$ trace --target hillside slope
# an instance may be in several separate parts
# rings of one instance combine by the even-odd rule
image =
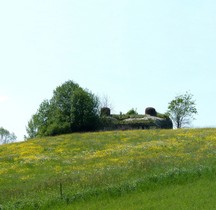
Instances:
[[[24,142],[5,145],[0,145],[0,205],[6,209],[49,209],[54,206],[81,200],[87,200],[100,194],[109,195],[114,197],[140,189],[153,189],[159,185],[168,185],[174,183],[181,183],[188,182],[191,178],[196,179],[206,174],[209,176],[215,175],[216,129],[184,129],[180,130],[143,130],[102,132],[94,133],[78,133],[47,138],[35,139]]]

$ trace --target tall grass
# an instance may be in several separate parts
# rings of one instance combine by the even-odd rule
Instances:
[[[197,180],[201,177],[210,177],[210,179],[215,176],[215,169],[216,129],[183,129],[181,130],[148,130],[126,131],[116,131],[92,133],[78,133],[47,138],[35,139],[24,142],[0,146],[0,203],[3,209],[50,209],[56,206],[82,201],[87,201],[99,196],[106,197],[117,197],[131,192],[151,190],[157,189],[158,186],[166,186],[174,184],[182,184]]]
[[[109,196],[98,196],[88,200],[73,203],[72,205],[64,204],[55,207],[53,210],[78,210],[82,209],[95,210],[99,209],[108,210],[112,209],[125,210],[132,210],[137,209],[148,210],[152,209],[163,210],[199,210],[197,209],[206,210],[215,210],[216,180],[209,180],[205,178],[199,178],[201,179],[185,184],[175,184],[163,186],[157,186],[157,188],[153,190],[141,190],[128,193],[114,198]]]

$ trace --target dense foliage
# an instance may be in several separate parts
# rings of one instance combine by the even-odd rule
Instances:
[[[126,114],[127,115],[138,115],[138,112],[133,108],[129,110]]]
[[[185,94],[176,96],[169,104],[168,109],[168,113],[170,117],[173,121],[176,127],[179,128],[180,128],[189,124],[190,124],[190,120],[193,119],[194,114],[197,114],[197,111],[195,102],[193,99],[193,95],[187,92]]]
[[[36,113],[32,117],[28,123],[27,129],[28,137],[29,138],[44,136],[51,136],[56,135],[78,131],[88,131],[96,129],[98,125],[99,118],[98,105],[99,105],[98,98],[93,94],[88,91],[83,89],[77,84],[72,81],[68,81],[63,84],[55,89],[53,93],[53,97],[49,100],[45,100],[40,104],[39,108]]]
[[[36,137],[51,136],[75,132],[93,131],[100,130],[114,130],[137,129],[166,128],[169,129],[174,127],[169,117],[157,113],[154,108],[150,107],[155,113],[154,117],[162,117],[161,121],[155,118],[150,120],[147,118],[144,119],[145,115],[140,115],[136,110],[132,108],[125,114],[115,115],[111,114],[111,109],[110,109],[107,97],[100,99],[90,92],[82,88],[77,84],[69,80],[54,90],[52,98],[49,100],[44,100],[40,105],[36,113],[31,118],[29,121],[26,129],[28,134],[27,139]],[[175,122],[175,112],[181,115],[180,122],[180,126],[183,122],[181,118],[185,118],[188,113],[187,104],[177,106],[181,103],[184,103],[187,98],[179,98],[170,102],[170,115]],[[189,109],[193,105],[189,104]],[[180,112],[176,109],[180,107]],[[178,104],[176,106],[176,100]]]

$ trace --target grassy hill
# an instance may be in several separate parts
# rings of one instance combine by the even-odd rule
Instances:
[[[214,200],[216,183],[216,157],[216,129],[183,129],[179,130],[142,130],[87,133],[78,133],[47,138],[35,139],[24,142],[5,145],[0,145],[0,209],[116,209],[170,209],[175,204],[176,209],[189,209],[195,201],[199,206],[203,205],[209,209],[216,204]],[[182,203],[174,201],[182,196]],[[160,200],[164,201],[162,205]]]

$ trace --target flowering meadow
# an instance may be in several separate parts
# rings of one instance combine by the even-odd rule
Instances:
[[[34,139],[23,142],[4,145],[0,145],[0,209],[53,209],[57,206],[60,210],[62,205],[70,206],[72,210],[75,203],[87,201],[99,196],[114,198],[134,192],[140,191],[157,190],[158,186],[164,186],[176,184],[180,185],[198,180],[202,177],[207,177],[212,180],[216,173],[216,129],[206,129],[151,130],[113,131],[105,132],[77,133],[59,136]]]

